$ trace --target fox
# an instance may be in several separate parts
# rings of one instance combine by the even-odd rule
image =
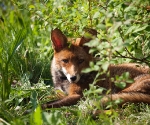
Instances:
[[[95,61],[94,60],[95,57],[91,54],[89,53],[90,47],[84,45],[87,43],[94,37],[87,38],[89,37],[82,36],[81,38],[78,38],[70,43],[69,44],[67,36],[63,34],[63,32],[59,29],[57,28],[51,31],[51,39],[54,52],[53,58],[51,64],[51,73],[53,82],[55,89],[59,89],[67,95],[59,99],[42,104],[42,109],[51,108],[58,108],[64,106],[69,106],[77,104],[83,96],[83,92],[85,89],[89,90],[89,85],[93,82],[97,73],[96,71],[92,71],[88,73],[83,73],[82,71],[87,68],[88,68],[91,61]],[[100,104],[104,104],[108,102],[110,99],[113,101],[120,99],[122,100],[121,105],[127,102],[132,103],[138,103],[142,102],[145,103],[150,104],[150,69],[148,66],[144,66],[136,63],[124,63],[120,64],[111,64],[108,66],[109,76],[105,73],[101,75],[97,78],[101,79],[97,81],[95,85],[99,87],[102,87],[108,90],[109,89],[111,88],[111,94],[105,95],[99,102]],[[111,77],[115,77],[116,75],[121,76],[124,72],[128,72],[131,79],[133,79],[133,83],[131,84],[127,84],[125,88],[123,89],[118,88],[120,87],[115,86],[115,83],[111,82],[111,87],[110,84],[110,79]],[[93,29],[89,29],[88,33],[95,37],[97,36],[97,31]]]

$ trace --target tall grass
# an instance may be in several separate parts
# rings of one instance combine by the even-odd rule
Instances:
[[[4,30],[0,37],[2,38],[1,41],[1,48],[2,46],[1,52],[1,56],[0,60],[1,64],[0,66],[1,72],[1,79],[2,77],[1,84],[1,97],[3,101],[9,98],[9,97],[11,86],[13,74],[10,74],[10,68],[11,70],[10,65],[12,64],[10,64],[13,57],[19,46],[21,46],[22,43],[25,38],[26,34],[26,30],[23,29],[18,32],[18,33],[12,35],[15,35],[11,37],[15,37],[14,41],[12,38],[10,42],[4,41],[4,36],[5,36],[7,35],[3,33],[6,33]]]

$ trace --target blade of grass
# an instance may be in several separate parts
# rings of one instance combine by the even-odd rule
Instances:
[[[1,97],[3,101],[9,98],[9,96],[11,88],[11,76],[9,76],[9,64],[12,58],[15,53],[15,52],[17,49],[23,42],[26,36],[26,29],[22,29],[16,34],[16,38],[15,41],[11,44],[14,44],[11,46],[13,46],[10,50],[8,57],[8,58],[9,59],[5,58],[7,60],[3,61],[2,60],[4,59],[0,59],[2,64],[1,64],[0,68],[2,69],[1,73],[3,74],[1,74],[2,78],[1,83],[2,81],[1,85],[2,85],[1,89],[2,89],[1,93]],[[3,63],[7,62],[6,63],[6,64]],[[3,49],[5,49],[4,47]]]

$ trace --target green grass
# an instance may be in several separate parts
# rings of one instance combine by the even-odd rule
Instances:
[[[146,125],[150,124],[150,106],[146,104],[125,104],[122,108],[118,107],[111,108],[105,112],[99,114],[96,119],[93,120],[92,113],[95,109],[99,109],[103,110],[103,108],[99,106],[100,97],[91,84],[91,90],[84,92],[85,96],[85,101],[81,100],[78,104],[74,106],[41,110],[40,105],[43,103],[57,98],[57,94],[52,85],[52,81],[50,73],[50,65],[53,54],[53,50],[50,41],[50,31],[56,27],[60,28],[68,37],[79,37],[83,32],[84,27],[91,27],[97,29],[99,33],[98,39],[88,45],[94,47],[90,51],[101,57],[101,61],[96,64],[98,65],[91,64],[92,70],[96,70],[100,66],[104,71],[110,63],[137,62],[144,64],[150,65],[150,54],[149,56],[150,49],[149,42],[150,34],[150,12],[146,9],[146,5],[150,5],[149,1],[138,0],[136,1],[130,0],[126,1],[120,0],[103,0],[99,1],[89,0],[83,0],[69,1],[61,0],[58,2],[54,0],[45,0],[41,1],[27,0],[29,1],[18,0],[4,1],[0,0],[0,26],[0,104],[0,124],[7,125],[48,125],[52,124],[59,125],[97,125],[101,124],[108,125],[113,124],[122,125],[126,125],[130,124],[134,125]],[[25,111],[31,109],[31,113],[24,115]],[[93,107],[93,100],[97,100]],[[100,39],[101,44],[98,43]]]

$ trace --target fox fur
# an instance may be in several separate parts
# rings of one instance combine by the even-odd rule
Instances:
[[[91,84],[96,76],[97,72],[82,73],[81,71],[89,66],[90,61],[94,61],[94,57],[90,54],[89,53],[89,48],[86,46],[84,46],[84,43],[88,42],[92,39],[90,38],[83,37],[77,39],[76,42],[73,42],[69,44],[66,36],[60,30],[56,28],[56,29],[52,30],[51,35],[52,44],[54,49],[54,54],[53,59],[51,65],[51,72],[54,85],[55,88],[60,90],[67,94],[68,95],[58,100],[53,101],[42,105],[42,109],[48,108],[66,106],[74,105],[75,104],[83,97],[83,93],[82,93],[84,89],[89,89],[89,84]],[[110,73],[109,77],[105,74],[99,76],[99,79],[103,79],[96,83],[96,85],[110,90],[110,86],[109,81],[111,77],[115,77],[117,75],[121,75],[125,72],[129,72],[130,76],[130,78],[134,80],[135,81],[131,84],[127,84],[127,86],[122,90],[119,88],[115,86],[113,82],[111,84],[111,93],[113,94],[105,96],[100,102],[102,104],[106,103],[110,98],[113,100],[122,99],[123,101],[121,104],[128,102],[134,102],[132,103],[142,102],[150,104],[150,69],[148,66],[144,66],[137,64],[131,63],[127,63],[125,64],[113,65],[109,65],[108,70]],[[96,36],[97,32],[94,30],[90,29],[88,32],[92,35]]]

